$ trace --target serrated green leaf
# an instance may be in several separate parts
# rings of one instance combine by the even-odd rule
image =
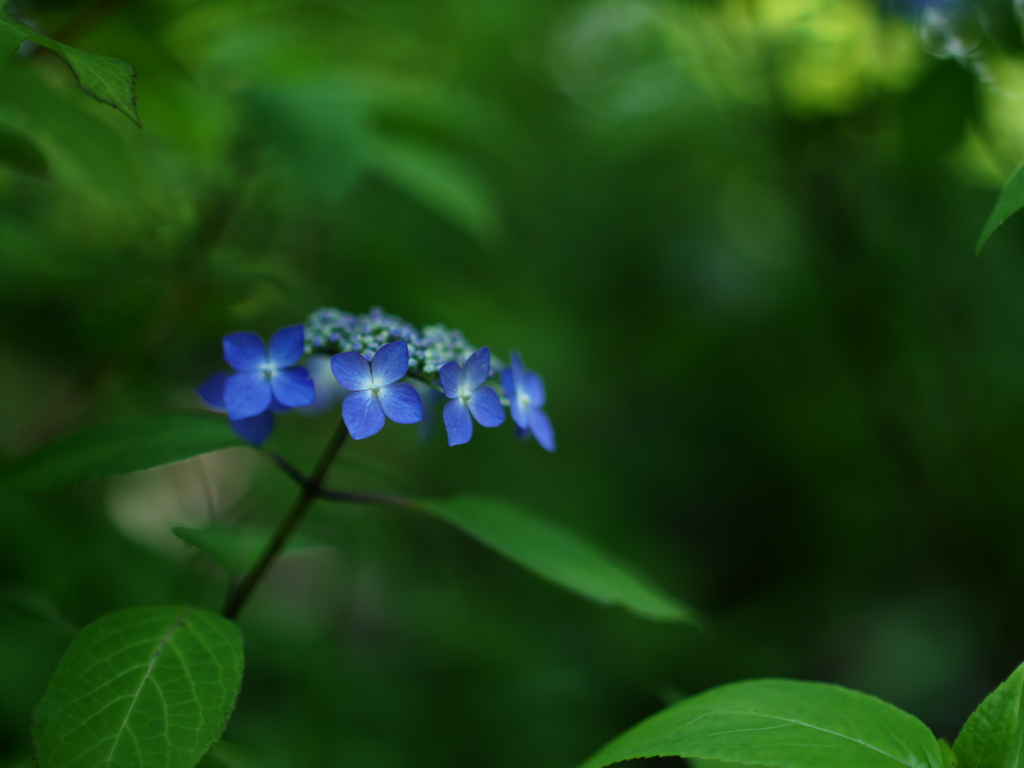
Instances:
[[[421,500],[418,504],[427,512],[451,524],[525,568],[569,590],[606,605],[618,605],[643,618],[700,625],[701,621],[696,612],[634,574],[596,547],[570,532],[511,503],[487,498],[466,496],[440,500]]]
[[[73,71],[81,89],[100,102],[113,107],[123,113],[141,129],[141,122],[136,109],[135,84],[135,72],[133,67],[125,62],[114,58],[87,53],[72,47],[61,44],[50,47],[61,56]]]
[[[834,685],[781,679],[743,681],[715,688],[671,706],[635,726],[609,743],[585,763],[583,768],[600,768],[617,762],[639,758],[663,756],[691,757],[781,768],[943,768],[940,744],[928,728],[913,716],[873,696]]]
[[[232,431],[225,420],[203,413],[174,413],[133,422],[101,426],[85,430],[55,444],[45,447],[11,470],[6,479],[28,489],[38,491],[55,490],[81,481],[136,471],[166,464],[227,447],[246,445]]]
[[[211,527],[204,528],[173,527],[171,531],[183,541],[205,552],[224,567],[229,574],[236,575],[246,572],[264,552],[274,532],[266,529]],[[324,546],[327,542],[308,534],[300,532],[289,538],[282,553],[288,553],[316,546]]]
[[[221,734],[232,711],[241,684],[243,663],[241,634],[234,623],[202,609],[177,606],[131,608],[108,614],[86,626],[73,638],[34,713],[32,736],[39,768],[193,768]]]
[[[953,750],[959,762],[959,768],[1018,768],[1024,731],[1021,720],[1021,702],[1024,691],[1024,664],[1022,664],[980,704],[967,720],[953,745]]]
[[[30,27],[16,20],[0,8],[0,54],[13,53],[25,40],[30,40],[57,53],[68,65],[74,74],[80,88],[95,99],[119,110],[141,128],[141,123],[136,109],[134,68],[125,62],[114,58],[88,53],[61,43],[37,32]]]
[[[1000,192],[997,202],[984,227],[975,248],[977,255],[994,231],[1012,215],[1024,206],[1024,166],[1020,166]]]

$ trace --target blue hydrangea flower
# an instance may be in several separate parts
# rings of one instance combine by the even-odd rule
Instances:
[[[407,373],[409,366],[409,354],[407,342],[403,340],[385,344],[376,350],[370,362],[360,352],[352,351],[336,354],[331,359],[332,371],[340,384],[351,392],[342,403],[343,419],[353,439],[358,440],[374,435],[384,427],[386,417],[397,423],[412,424],[423,420],[423,408],[419,395],[411,385],[400,381]]]
[[[497,427],[505,421],[505,412],[495,391],[484,383],[490,374],[490,348],[484,347],[473,353],[468,359],[464,368],[454,361],[445,364],[439,371],[442,388],[449,401],[444,406],[443,417],[448,435],[448,445],[453,446],[467,443],[472,437],[474,419],[483,427]]]
[[[525,368],[517,355],[512,353],[510,366],[502,371],[501,380],[509,405],[510,414],[514,422],[525,435],[532,434],[543,448],[551,453],[556,448],[554,431],[549,419],[542,409],[546,401],[546,396],[543,381],[538,374]]]
[[[270,408],[259,415],[238,420],[229,420],[230,427],[243,439],[258,446],[263,444],[273,429],[274,421],[271,411],[278,412],[283,412],[289,409],[272,400]],[[198,387],[196,391],[206,405],[215,410],[224,411],[224,385],[231,374],[224,372],[217,372],[211,376]]]
[[[260,336],[251,332],[237,332],[226,335],[223,340],[224,359],[236,372],[225,380],[223,390],[223,400],[229,419],[237,421],[258,416],[265,413],[275,401],[286,408],[312,405],[315,400],[315,388],[305,368],[295,365],[303,355],[304,332],[302,324],[281,328],[270,338],[269,352]]]

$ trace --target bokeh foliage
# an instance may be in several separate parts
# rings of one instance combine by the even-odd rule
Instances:
[[[1018,664],[1024,644],[1023,563],[1024,265],[1018,252],[1024,223],[1011,218],[976,260],[971,251],[1000,186],[1024,157],[1024,58],[1009,4],[987,6],[983,59],[952,56],[918,34],[908,9],[856,0],[597,0],[570,2],[158,0],[90,3],[42,0],[11,9],[60,41],[134,64],[142,129],[78,91],[62,61],[30,49],[0,63],[0,444],[5,463],[75,429],[197,405],[191,388],[220,365],[219,337],[242,327],[266,334],[324,304],[362,312],[375,303],[416,323],[445,322],[504,356],[512,347],[545,376],[560,449],[553,457],[512,439],[510,429],[483,430],[463,449],[397,426],[347,450],[333,483],[351,489],[484,494],[518,501],[603,543],[711,618],[711,633],[648,623],[565,596],[436,523],[401,511],[318,506],[308,529],[334,546],[301,552],[281,563],[242,619],[248,665],[220,764],[247,759],[264,766],[574,766],[615,733],[682,695],[743,677],[786,676],[839,682],[887,698],[950,739],[979,699]],[[281,517],[296,489],[267,462],[240,448],[162,470],[46,495],[0,490],[0,758],[16,766],[29,755],[29,716],[74,628],[116,608],[182,601],[217,608],[225,586],[218,568],[172,535],[171,526],[237,522],[266,527]],[[333,417],[281,419],[273,446],[307,468],[330,433]]]

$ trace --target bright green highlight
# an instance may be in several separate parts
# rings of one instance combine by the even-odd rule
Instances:
[[[1020,166],[1001,191],[995,206],[986,223],[974,251],[978,254],[994,231],[1010,217],[1024,206],[1024,166]]]
[[[101,426],[85,430],[55,444],[45,447],[12,470],[7,479],[30,490],[41,491],[56,490],[81,481],[131,472],[163,465],[227,447],[245,445],[222,419],[207,414],[174,413],[132,422]]]
[[[71,642],[34,713],[33,737],[39,768],[192,768],[220,736],[232,711],[241,683],[243,667],[242,636],[234,623],[201,609],[176,606],[123,609],[102,617],[82,629]]]
[[[81,89],[100,102],[110,105],[124,114],[141,128],[141,124],[136,108],[134,67],[121,60],[85,52],[58,42],[17,21],[0,8],[0,53],[13,54],[24,41],[30,40],[57,53],[70,67],[76,78]]]
[[[1021,722],[1021,701],[1024,690],[1024,664],[1022,664],[994,691],[986,697],[965,723],[953,746],[958,768],[1015,768],[1019,765],[1024,729]]]
[[[867,694],[829,684],[777,679],[766,679],[741,682],[714,688],[676,704],[651,717],[616,738],[585,763],[583,768],[600,768],[623,760],[661,756],[691,757],[785,768],[944,768],[939,742],[925,725],[906,712]]]
[[[645,619],[700,625],[701,621],[696,612],[632,573],[592,544],[548,521],[505,501],[473,496],[459,496],[441,500],[419,500],[417,507],[449,523],[528,570],[562,587],[602,604],[620,606]]]

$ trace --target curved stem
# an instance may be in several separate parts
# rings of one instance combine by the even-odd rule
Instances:
[[[381,494],[335,491],[321,488],[317,494],[320,498],[331,501],[346,503],[354,503],[383,506],[405,507],[411,509],[419,508],[415,500],[404,497]]]
[[[260,559],[244,578],[230,593],[222,613],[228,619],[234,620],[257,585],[290,536],[297,528],[311,505],[322,493],[322,483],[333,460],[342,446],[348,434],[347,428],[342,420],[338,426],[320,457],[314,470],[308,481],[301,482],[302,492],[296,503],[275,534],[267,549]],[[278,457],[274,460],[296,480],[304,479],[300,473],[292,467]]]

